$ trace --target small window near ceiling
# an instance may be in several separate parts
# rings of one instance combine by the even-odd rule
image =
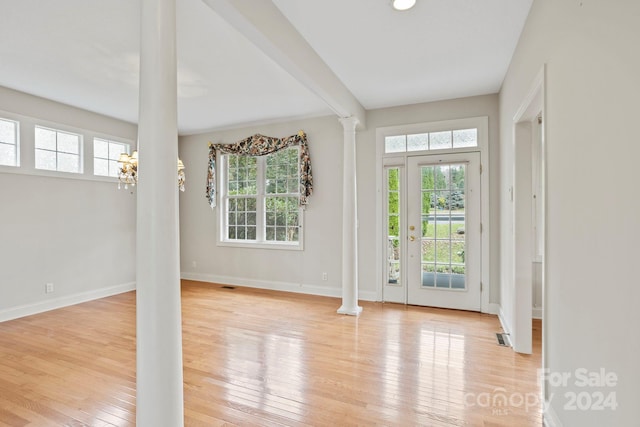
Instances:
[[[385,153],[395,153],[404,152],[407,150],[406,141],[406,135],[398,135],[396,136],[391,136],[385,137]]]
[[[419,134],[407,135],[407,151],[417,151],[428,150],[429,144],[429,135],[430,134],[426,133]]]
[[[35,128],[35,165],[36,169],[75,173],[82,173],[81,148],[82,136],[74,133],[37,126]]]
[[[478,147],[478,132],[476,127],[471,129],[452,130],[414,134],[385,136],[385,153],[400,153],[421,151],[453,150],[474,147]]]
[[[122,153],[130,154],[130,144],[98,138],[94,138],[94,175],[101,176],[118,177],[119,165],[117,161]]]
[[[18,122],[8,119],[0,118],[0,165],[7,166],[19,166],[19,126]]]
[[[457,130],[452,132],[453,148],[477,147],[478,144],[477,129],[465,129],[463,130]]]

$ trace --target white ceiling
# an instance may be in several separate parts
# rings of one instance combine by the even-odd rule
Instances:
[[[389,0],[274,0],[275,5],[362,105],[368,109],[491,93],[499,90],[531,4],[532,0],[419,0],[415,8],[407,12],[393,12]],[[83,0],[0,0],[0,85],[136,123],[138,110],[139,2],[130,0],[89,1]],[[243,124],[331,114],[332,110],[304,84],[283,69],[201,0],[177,0],[179,131],[184,134]]]

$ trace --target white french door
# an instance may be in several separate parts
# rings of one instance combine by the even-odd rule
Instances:
[[[406,237],[406,301],[410,304],[477,311],[481,310],[481,284],[480,153],[449,154],[407,157],[406,174],[407,178],[405,230],[402,234]]]

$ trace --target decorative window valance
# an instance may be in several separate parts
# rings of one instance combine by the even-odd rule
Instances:
[[[216,206],[216,160],[217,152],[228,154],[237,154],[251,156],[263,156],[293,146],[300,146],[300,202],[300,206],[305,206],[308,202],[308,197],[312,194],[313,188],[313,183],[307,138],[304,131],[300,131],[298,134],[283,138],[275,138],[257,134],[232,144],[209,144],[209,159],[206,194],[207,200],[212,208]]]

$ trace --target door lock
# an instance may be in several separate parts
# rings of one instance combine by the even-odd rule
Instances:
[[[415,226],[411,225],[410,227],[409,225],[409,230],[412,231],[416,230],[415,229]]]

